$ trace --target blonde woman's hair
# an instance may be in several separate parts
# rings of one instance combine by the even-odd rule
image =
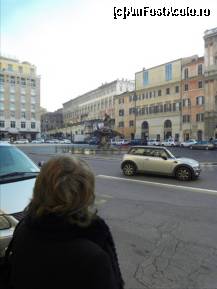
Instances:
[[[94,175],[86,162],[72,157],[60,156],[51,159],[42,166],[41,171],[36,180],[33,192],[33,197],[27,209],[27,213],[36,218],[51,214],[63,217],[69,222],[84,226],[89,224],[95,214],[89,212],[89,208],[94,202],[95,196],[94,192],[95,188],[95,179]]]

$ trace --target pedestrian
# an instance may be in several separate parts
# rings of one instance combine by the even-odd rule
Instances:
[[[124,288],[124,284],[121,273],[114,243],[111,233],[107,224],[98,214],[91,209],[95,197],[94,193],[95,181],[94,175],[88,166],[84,161],[70,157],[60,156],[51,159],[42,166],[41,171],[36,180],[32,198],[26,209],[26,213],[24,218],[19,224],[15,230],[11,245],[11,250],[9,259],[11,268],[10,277],[11,288],[16,289],[62,289],[66,288],[77,289],[120,289]]]

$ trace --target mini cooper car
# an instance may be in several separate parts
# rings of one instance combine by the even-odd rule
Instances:
[[[132,146],[129,150],[124,156],[121,164],[121,168],[125,176],[132,176],[139,172],[164,175],[173,176],[182,181],[188,181],[196,178],[200,175],[200,171],[201,171],[199,162],[193,159],[186,158],[176,157],[165,147],[145,146]]]

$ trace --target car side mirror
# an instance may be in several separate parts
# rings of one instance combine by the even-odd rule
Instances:
[[[167,157],[165,156],[160,157],[165,160],[167,160]]]

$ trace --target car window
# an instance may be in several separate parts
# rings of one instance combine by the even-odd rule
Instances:
[[[152,149],[148,148],[144,150],[144,155],[147,156],[155,156],[153,155],[154,153],[154,149]]]
[[[159,150],[160,157],[164,157],[168,158],[169,157],[166,151],[164,150]]]
[[[130,150],[130,154],[137,155],[144,155],[145,148],[133,148]]]
[[[166,156],[165,151],[161,150],[153,150],[152,155],[152,156],[156,157],[160,157],[161,158],[163,156],[167,157]]]

